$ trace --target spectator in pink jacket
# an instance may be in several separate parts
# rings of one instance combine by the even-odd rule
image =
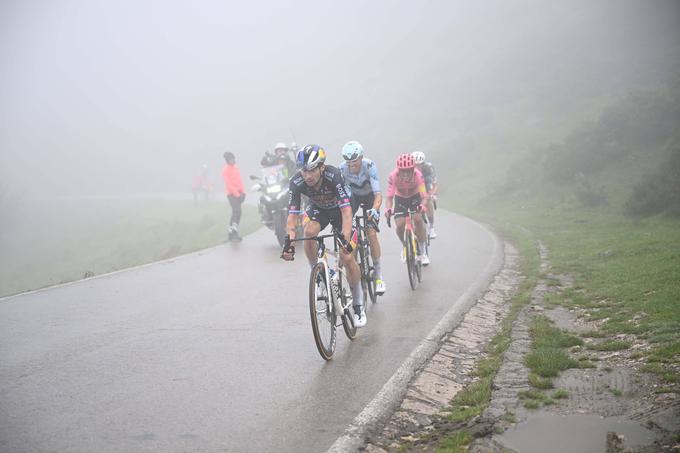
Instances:
[[[238,231],[241,215],[241,206],[245,198],[245,191],[242,179],[238,168],[235,164],[235,157],[233,153],[229,152],[225,152],[223,156],[226,163],[222,170],[222,174],[225,185],[225,192],[228,198],[232,210],[229,231],[229,240],[241,241]]]

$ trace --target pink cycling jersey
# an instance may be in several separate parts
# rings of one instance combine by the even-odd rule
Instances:
[[[413,177],[406,181],[399,177],[399,169],[395,169],[389,174],[386,196],[389,197],[397,196],[403,198],[409,198],[419,193],[420,193],[422,199],[427,198],[427,193],[423,176],[419,170],[415,169],[414,172]]]

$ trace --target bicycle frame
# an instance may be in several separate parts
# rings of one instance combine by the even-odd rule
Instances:
[[[394,215],[404,215],[405,219],[405,224],[402,242],[405,246],[407,255],[406,260],[409,281],[412,291],[416,289],[417,285],[422,279],[422,264],[416,257],[424,251],[420,250],[414,225],[414,215],[421,212],[413,209],[395,212]],[[391,227],[391,218],[389,216],[387,220],[388,227]],[[422,215],[423,220],[427,225],[427,215]]]
[[[368,216],[366,206],[362,203],[360,207],[362,211],[362,215],[356,215],[357,223],[357,246],[358,250],[357,257],[360,267],[362,283],[362,289],[366,300],[370,299],[374,304],[377,299],[375,284],[373,277],[373,268],[369,261],[371,254],[371,247],[367,232],[369,224],[373,227],[377,233],[379,229],[375,221]]]
[[[352,304],[352,298],[344,286],[344,271],[341,259],[338,254],[340,246],[347,247],[346,242],[338,232],[334,229],[332,233],[313,237],[307,237],[291,240],[287,238],[285,247],[289,247],[292,242],[314,240],[318,243],[317,260],[312,269],[310,277],[310,315],[312,319],[312,329],[317,348],[321,356],[326,360],[330,360],[334,352],[336,344],[336,335],[335,330],[338,326],[342,325],[346,335],[351,340],[355,338],[357,328],[353,325]],[[333,250],[329,251],[323,241],[330,236],[334,238]],[[322,331],[326,331],[320,325],[329,326],[328,341],[322,339]],[[328,259],[329,253],[335,257],[335,264],[331,266]],[[323,285],[317,278],[323,275]],[[325,290],[321,295],[316,291],[319,289]],[[337,280],[331,277],[334,272],[337,276]],[[321,300],[321,312],[318,308]],[[323,267],[323,274],[320,271]]]

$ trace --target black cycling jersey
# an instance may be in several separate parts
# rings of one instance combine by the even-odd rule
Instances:
[[[301,171],[296,172],[291,179],[289,185],[289,213],[294,214],[301,214],[301,195],[305,195],[309,197],[310,205],[323,210],[328,210],[350,206],[350,193],[339,169],[332,166],[325,166],[321,179],[321,183],[318,189],[313,188],[305,184]]]
[[[420,168],[422,175],[426,185],[428,192],[436,182],[436,175],[434,167],[431,162],[424,162]]]

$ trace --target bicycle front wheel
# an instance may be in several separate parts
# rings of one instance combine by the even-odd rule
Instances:
[[[416,274],[418,282],[422,282],[422,264],[421,262],[418,258],[415,263]],[[416,243],[416,256],[420,256],[421,252],[420,248]]]
[[[309,295],[309,301],[311,322],[315,343],[320,354],[324,360],[330,360],[334,352],[336,344],[336,324],[335,326],[336,315],[329,286],[326,281],[326,273],[324,263],[317,263],[312,269],[310,276]]]
[[[406,259],[407,269],[409,280],[410,285],[412,290],[415,290],[418,282],[416,272],[417,274],[416,265],[417,265],[415,253],[413,233],[409,231],[405,234],[406,250]]]
[[[341,272],[341,277],[339,280],[339,291],[341,299],[341,303],[343,310],[341,317],[343,328],[347,337],[351,340],[355,339],[357,335],[357,329],[354,325],[353,314],[353,308],[348,300],[347,292],[350,290],[349,285],[345,277],[344,272]]]

